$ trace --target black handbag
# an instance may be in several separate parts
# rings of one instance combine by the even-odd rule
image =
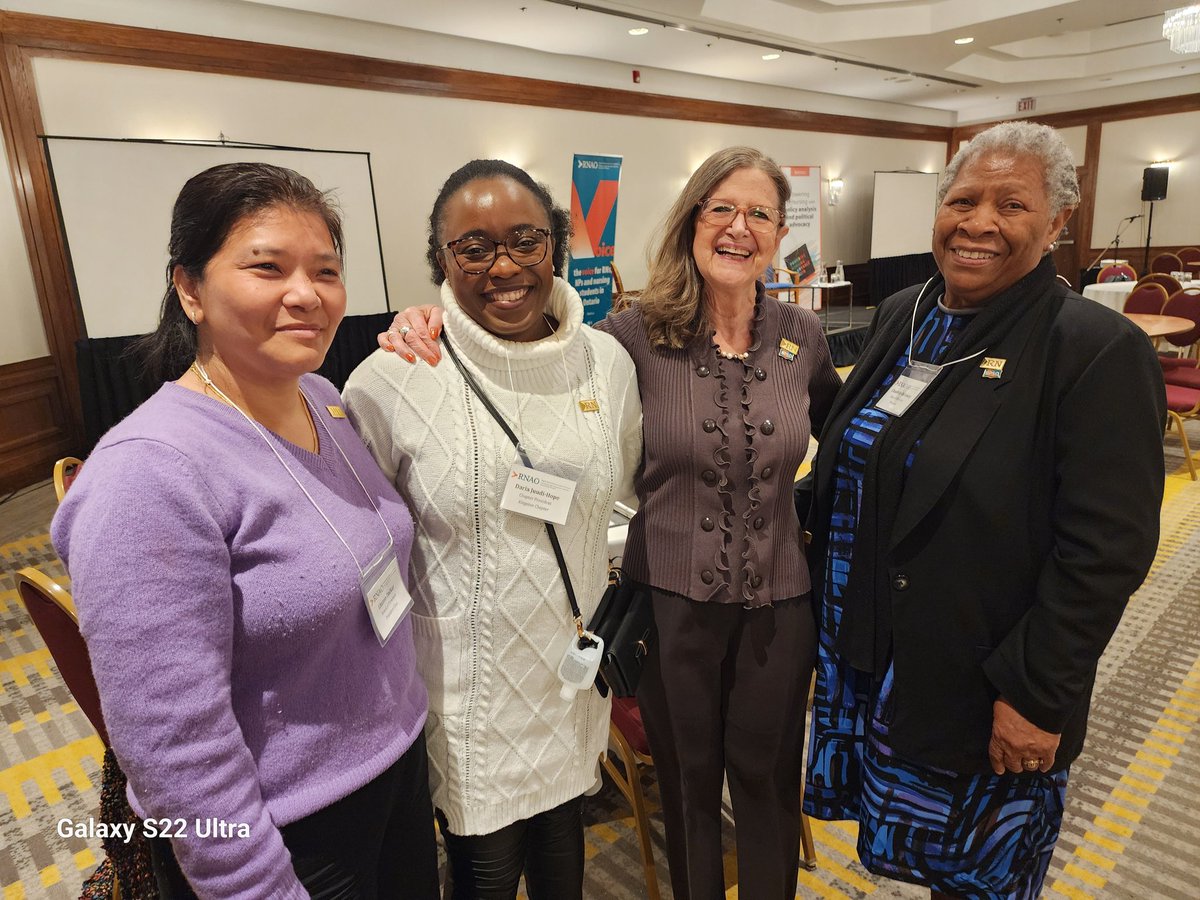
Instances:
[[[630,697],[635,695],[646,657],[655,643],[657,635],[649,591],[644,585],[624,577],[619,567],[610,570],[610,582],[589,624],[589,631],[604,641],[604,648],[596,686],[603,697],[610,690],[615,697]]]

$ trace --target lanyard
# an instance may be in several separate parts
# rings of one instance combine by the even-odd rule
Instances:
[[[524,464],[530,467],[530,462],[519,439],[489,397],[484,393],[474,377],[464,365],[444,329],[440,337],[446,347],[448,354],[469,388],[478,398],[514,445]],[[582,615],[569,574],[566,562],[553,524],[547,521],[544,524],[561,573],[579,639],[584,639]]]
[[[936,369],[938,373],[943,369],[961,362],[970,360],[984,354],[988,348],[986,347],[975,353],[945,363],[935,364],[913,360],[912,354],[915,331],[915,320],[917,309],[929,285],[935,279],[931,277],[923,287],[915,302],[910,323],[910,338],[906,355],[910,364],[927,369]]]
[[[199,361],[194,361],[193,368],[207,387],[212,389],[225,403],[237,410],[264,440],[296,484],[350,554],[361,574],[365,571],[357,556],[327,515],[304,486],[259,424],[225,394],[211,379]],[[332,432],[325,429],[340,454],[381,521],[388,541],[391,542],[391,533],[380,511]],[[318,419],[307,396],[299,389],[300,394],[315,424]]]

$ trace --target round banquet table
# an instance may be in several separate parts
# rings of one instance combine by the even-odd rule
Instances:
[[[1122,314],[1139,327],[1151,338],[1159,338],[1182,333],[1196,327],[1195,323],[1188,319],[1181,317],[1151,314],[1129,313]]]

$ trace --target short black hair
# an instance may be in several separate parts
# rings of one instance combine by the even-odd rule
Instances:
[[[195,358],[198,347],[196,327],[182,308],[173,280],[174,267],[179,266],[193,279],[202,280],[205,268],[240,222],[273,207],[286,207],[315,214],[325,222],[338,257],[344,258],[344,239],[341,215],[327,194],[319,190],[308,178],[290,169],[258,162],[240,162],[217,165],[192,176],[182,188],[173,206],[166,272],[167,285],[156,330],[135,342],[130,351],[141,358],[145,374],[161,382],[179,378]]]
[[[551,224],[553,243],[553,267],[555,276],[561,276],[564,270],[571,234],[570,212],[556,205],[547,187],[536,181],[524,170],[506,161],[494,159],[474,159],[452,173],[443,185],[435,201],[429,220],[427,258],[434,284],[441,285],[446,278],[437,258],[441,247],[439,236],[444,208],[449,199],[468,183],[481,179],[498,177],[509,178],[529,190],[543,207]]]

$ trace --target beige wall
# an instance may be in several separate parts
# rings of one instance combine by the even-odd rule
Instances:
[[[0,324],[0,365],[8,364],[47,356],[49,352],[37,299],[29,257],[19,218],[7,153],[0,155],[0,274]]]
[[[664,212],[692,170],[712,151],[737,142],[756,145],[784,164],[821,165],[823,177],[842,177],[846,184],[839,207],[823,207],[823,255],[850,263],[868,260],[873,172],[877,169],[941,170],[946,148],[939,142],[869,138],[643,118],[410,95],[44,58],[35,61],[35,74],[47,134],[117,137],[216,139],[220,133],[233,140],[370,151],[392,306],[431,301],[435,295],[424,265],[425,223],[438,186],[455,167],[476,156],[497,156],[514,162],[549,184],[560,204],[569,202],[572,152],[618,153],[624,157],[618,215],[616,259],[628,288],[644,284],[645,248]]]
[[[1200,111],[1107,123],[1103,126],[1098,169],[1097,196],[1093,226],[1093,244],[1100,248],[1112,239],[1122,218],[1140,213],[1148,216],[1151,205],[1140,200],[1143,169],[1155,161],[1171,160],[1167,200],[1154,202],[1151,241],[1156,247],[1200,244]],[[1134,221],[1122,236],[1122,256],[1140,263],[1142,257],[1133,251],[1145,244],[1148,218]]]

